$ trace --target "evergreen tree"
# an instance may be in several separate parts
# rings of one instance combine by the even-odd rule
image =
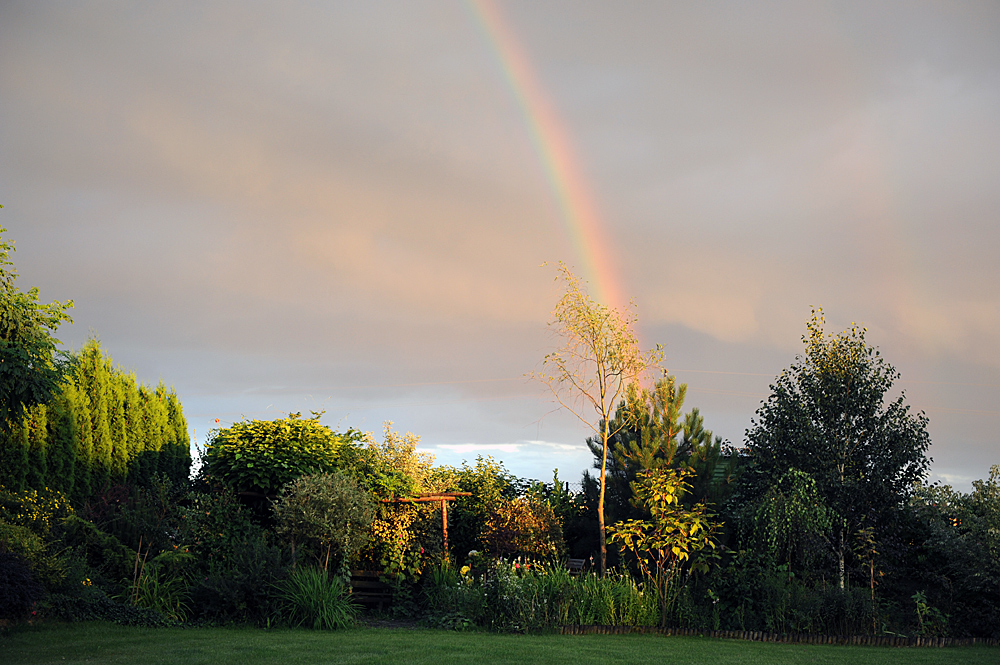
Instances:
[[[93,455],[91,468],[91,492],[97,492],[110,483],[112,467],[112,442],[109,418],[110,386],[110,377],[97,340],[91,338],[80,352],[76,376],[76,382],[89,403],[91,440]]]
[[[704,427],[704,419],[697,408],[682,416],[687,384],[677,384],[674,376],[667,375],[656,381],[652,390],[641,390],[631,385],[628,397],[620,403],[611,426],[619,431],[610,440],[612,445],[608,461],[608,517],[612,522],[624,519],[641,519],[646,516],[634,504],[634,484],[642,472],[668,468],[692,469],[682,499],[685,505],[704,503],[719,505],[729,496],[737,468],[737,457],[734,451],[724,448],[724,442]],[[587,444],[595,458],[595,469],[604,454],[599,438],[589,437]],[[592,482],[588,472],[585,484]]]
[[[0,485],[12,491],[22,491],[28,487],[28,477],[29,461],[27,431],[22,424],[14,428],[0,429]]]
[[[72,390],[72,385],[66,385],[48,406],[47,452],[48,456],[48,484],[71,496],[75,493],[78,442],[79,434],[68,393]]]
[[[106,371],[110,376],[108,397],[108,417],[110,438],[112,443],[110,477],[113,484],[122,484],[126,481],[129,460],[128,439],[129,434],[125,414],[126,383],[120,375],[114,373],[110,359],[105,359]]]
[[[89,396],[74,382],[64,388],[63,393],[67,399],[69,409],[72,415],[77,436],[76,441],[74,479],[74,499],[81,499],[91,496],[94,491],[92,483],[92,472],[95,462],[92,428],[92,422]]]
[[[168,422],[174,433],[173,437],[171,470],[167,473],[176,481],[187,480],[190,470],[191,462],[190,439],[181,404],[175,392],[172,390],[167,394]]]
[[[25,440],[28,452],[28,469],[26,481],[28,486],[36,489],[45,487],[48,483],[47,426],[47,410],[45,404],[37,404],[26,410],[21,427],[25,430]]]

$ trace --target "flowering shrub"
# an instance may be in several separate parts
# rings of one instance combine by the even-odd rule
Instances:
[[[423,596],[428,622],[435,627],[459,630],[469,628],[481,622],[485,612],[485,597],[483,590],[470,566],[466,565],[457,571],[446,563],[441,565],[428,567],[423,580]]]
[[[559,556],[565,548],[560,524],[550,506],[544,502],[530,500],[523,497],[499,500],[489,515],[483,527],[482,540],[489,552],[495,556],[506,557],[517,555],[526,555],[536,557],[546,557]]]
[[[46,487],[41,492],[31,489],[18,492],[13,492],[0,485],[0,520],[13,524],[27,527],[40,536],[47,536],[55,524],[65,517],[74,513],[69,501],[63,493]]]

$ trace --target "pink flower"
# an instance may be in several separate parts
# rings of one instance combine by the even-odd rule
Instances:
[[[515,563],[514,569],[518,569],[520,568],[520,564],[519,563]]]

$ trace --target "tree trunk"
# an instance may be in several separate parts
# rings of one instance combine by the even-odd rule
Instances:
[[[844,551],[845,547],[845,539],[844,530],[842,527],[839,532],[838,561],[838,585],[840,590],[843,591],[845,584],[845,555]]]
[[[871,592],[872,610],[873,630],[873,634],[877,634],[878,630],[877,623],[877,607],[875,597],[874,570],[874,553],[872,553],[870,561],[870,576]]]
[[[608,452],[609,426],[607,416],[604,419],[604,428],[602,436],[603,444],[602,464],[601,469],[598,513],[599,525],[600,555],[600,575],[603,579],[606,573],[606,541],[604,508],[606,479],[606,465]]]
[[[843,591],[845,586],[845,530],[843,525],[839,530],[838,557],[838,584],[841,591]],[[844,487],[846,459],[848,445],[846,442],[845,447],[841,454],[841,459],[838,465],[838,470],[842,489]],[[843,521],[846,525],[846,516]]]

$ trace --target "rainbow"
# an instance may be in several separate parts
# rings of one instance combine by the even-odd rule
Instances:
[[[467,0],[471,10],[489,43],[522,114],[537,154],[561,213],[563,229],[571,244],[583,277],[592,286],[594,299],[604,304],[620,308],[626,305],[613,256],[612,246],[574,151],[566,128],[537,78],[527,56],[493,0]]]

